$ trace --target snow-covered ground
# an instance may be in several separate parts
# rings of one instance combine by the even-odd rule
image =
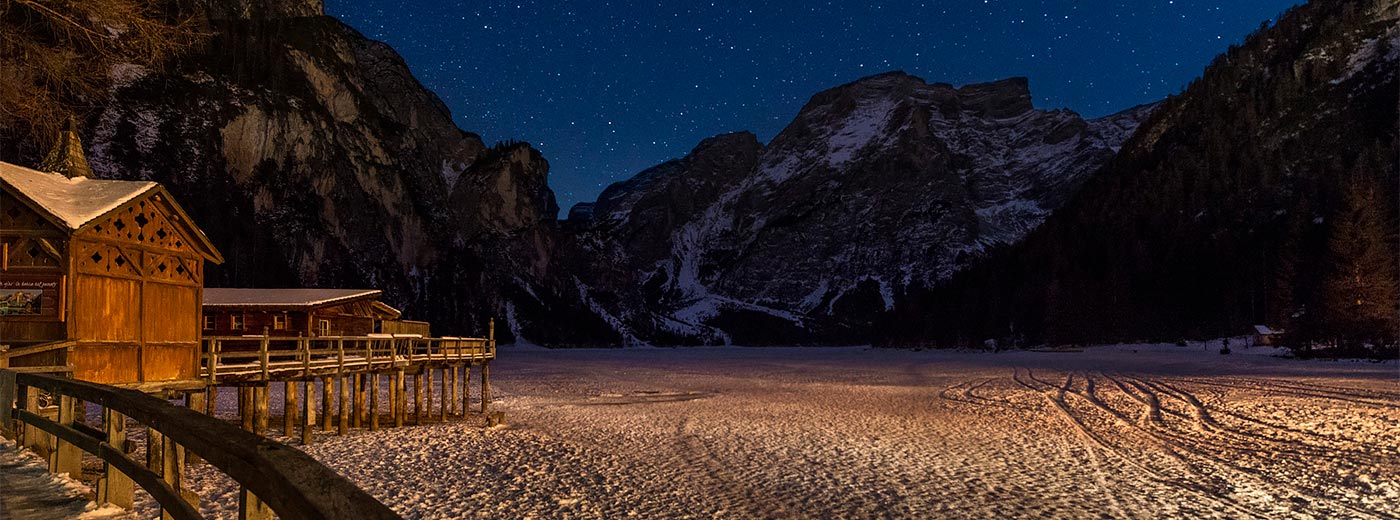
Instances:
[[[1064,518],[1396,518],[1400,509],[1400,365],[1393,363],[1301,361],[1272,357],[1273,349],[1241,349],[1222,357],[1212,344],[1101,347],[1079,352],[1012,352],[894,351],[864,348],[732,348],[573,350],[503,347],[492,369],[497,409],[505,412],[509,426],[484,429],[481,420],[324,437],[304,449],[410,518],[882,518],[999,517]],[[206,500],[206,507],[231,518],[235,490],[207,468],[193,467],[190,481]]]

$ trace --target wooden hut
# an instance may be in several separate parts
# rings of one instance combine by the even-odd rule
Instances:
[[[204,314],[203,331],[206,336],[234,336],[266,333],[272,336],[299,337],[343,336],[361,336],[381,332],[403,332],[402,322],[397,321],[402,312],[378,300],[383,291],[362,289],[330,289],[308,288],[281,289],[241,288],[206,288],[203,297]],[[422,331],[426,337],[427,326],[423,323]]]
[[[74,378],[103,383],[157,389],[199,385],[200,307],[205,261],[222,263],[221,255],[162,185],[153,182],[92,179],[75,133],[68,132],[38,171],[0,161],[0,350],[0,363],[35,371],[71,372]]]

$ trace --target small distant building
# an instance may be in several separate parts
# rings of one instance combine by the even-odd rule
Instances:
[[[1252,345],[1259,346],[1276,346],[1284,331],[1273,329],[1265,325],[1254,325],[1251,329],[1251,333]]]
[[[380,290],[298,288],[288,289],[231,288],[205,288],[203,295],[204,314],[202,328],[204,336],[232,336],[268,334],[272,336],[293,337],[360,336],[376,333],[416,333],[429,336],[429,328],[426,322],[400,321],[401,311],[378,300],[383,295]]]
[[[93,179],[81,152],[81,145],[71,128],[38,170],[0,162],[0,350],[0,364],[36,372],[71,372],[73,378],[95,382],[157,389],[199,384],[201,295],[205,262],[223,263],[219,252],[164,187],[154,182]]]

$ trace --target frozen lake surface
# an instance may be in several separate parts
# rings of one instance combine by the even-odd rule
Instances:
[[[1075,353],[896,351],[861,348],[737,348],[569,350],[503,346],[492,370],[497,409],[505,412],[509,426],[483,430],[479,414],[471,421],[326,437],[305,449],[410,518],[935,518],[939,517],[1114,518],[1396,518],[1400,513],[1400,367],[1393,363],[1301,361],[1271,357],[1272,350],[1248,349],[1225,357],[1198,345],[1106,346]],[[213,509],[232,507],[234,495],[226,482],[194,467],[191,480]]]

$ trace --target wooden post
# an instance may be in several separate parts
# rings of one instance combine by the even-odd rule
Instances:
[[[394,416],[394,427],[402,427],[405,421],[406,409],[406,404],[405,372],[403,368],[397,368],[394,373],[394,380],[393,385],[396,391],[395,401],[394,405],[395,409]]]
[[[332,429],[333,409],[333,379],[327,375],[321,378],[322,385],[321,388],[321,396],[322,430],[328,432]]]
[[[269,374],[269,344],[268,329],[264,327],[263,336],[260,342],[260,352],[261,380],[263,383],[267,383],[270,379]]]
[[[67,474],[75,480],[80,479],[82,475],[81,469],[82,451],[77,446],[54,436],[54,448],[50,456],[50,472],[57,474]],[[58,424],[72,428],[76,420],[76,399],[65,395],[59,395]]]
[[[350,406],[349,405],[349,378],[343,375],[337,375],[337,379],[339,384],[339,393],[337,431],[337,435],[345,435],[348,431]]]
[[[453,401],[449,399],[449,373],[451,367],[444,365],[441,375],[440,388],[440,406],[439,419],[444,422],[448,419],[450,405]]]
[[[354,389],[354,409],[352,417],[352,426],[357,429],[363,427],[363,418],[365,414],[365,390],[364,385],[366,382],[364,374],[357,373],[353,375]]]
[[[134,482],[122,472],[111,465],[104,463],[103,475],[97,481],[96,500],[98,504],[111,504],[130,511],[134,505]],[[103,422],[107,444],[115,449],[124,453],[126,444],[126,418],[118,412],[103,408]]]
[[[217,415],[217,405],[218,387],[211,384],[207,388],[206,409],[205,414],[213,417]]]
[[[269,422],[269,388],[268,383],[264,381],[260,385],[253,388],[254,401],[254,417],[255,419],[254,432],[259,435],[264,435],[268,428]]]
[[[304,390],[305,398],[302,404],[302,418],[301,441],[303,445],[312,443],[312,429],[315,423],[314,389],[315,385],[314,380],[308,379],[301,382],[300,385]],[[295,385],[292,390],[295,391]]]
[[[483,415],[487,414],[489,405],[491,399],[490,395],[489,370],[489,362],[485,362],[482,364],[481,375],[482,380],[481,385],[481,411]]]
[[[183,476],[185,465],[185,454],[184,449],[168,437],[162,436],[160,446],[162,452],[161,459],[161,466],[158,471],[161,475],[163,480],[175,490],[178,495],[184,496]],[[173,520],[172,516],[162,509],[161,520]]]
[[[456,365],[451,365],[446,369],[450,379],[448,384],[449,390],[449,394],[445,394],[444,398],[447,408],[447,415],[457,415],[456,408],[458,400],[458,371],[459,367]]]
[[[284,384],[284,404],[283,433],[286,437],[290,438],[294,437],[298,413],[298,394],[295,381],[286,381]]]
[[[208,407],[206,402],[207,398],[206,391],[193,391],[186,393],[186,406],[191,409],[204,414]],[[194,454],[186,454],[186,464],[200,464],[204,461]]]
[[[370,394],[369,397],[370,401],[369,408],[369,427],[371,431],[377,431],[379,428],[379,378],[377,372],[370,372],[366,374]]]
[[[463,366],[462,389],[462,415],[464,419],[469,417],[470,413],[470,386],[471,364],[469,363]]]
[[[425,411],[423,405],[423,392],[422,383],[423,373],[421,372],[413,377],[414,409],[414,415],[415,423],[421,424]]]
[[[237,387],[239,402],[239,416],[242,429],[250,432],[254,431],[253,394],[252,387],[242,386]]]
[[[237,517],[238,520],[273,520],[274,516],[270,508],[253,494],[245,488],[241,487],[239,495],[239,509]]]
[[[424,364],[422,376],[424,379],[424,405],[423,413],[420,417],[420,424],[424,419],[432,416],[434,405],[433,407],[434,398],[433,394],[434,378],[433,370],[429,364]]]

